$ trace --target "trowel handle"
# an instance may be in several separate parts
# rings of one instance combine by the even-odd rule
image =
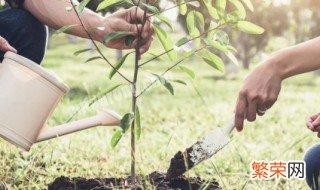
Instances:
[[[232,131],[235,127],[235,114],[233,114],[231,118],[229,120],[227,124],[224,129],[225,133],[228,134],[232,132]]]

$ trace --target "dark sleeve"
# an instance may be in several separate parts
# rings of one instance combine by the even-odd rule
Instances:
[[[22,8],[23,6],[24,0],[6,0],[7,3],[13,8]]]

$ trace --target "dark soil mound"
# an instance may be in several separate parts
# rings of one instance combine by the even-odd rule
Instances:
[[[195,178],[187,178],[183,176],[172,179],[165,179],[165,174],[156,172],[154,172],[149,175],[145,177],[141,176],[137,177],[137,185],[133,187],[134,186],[129,186],[131,179],[130,177],[124,178],[97,178],[93,179],[77,178],[73,178],[61,177],[57,178],[54,182],[49,185],[48,190],[112,190],[116,189],[123,190],[131,189],[138,190],[152,189],[161,190],[201,190],[199,189],[208,190],[216,190],[221,189],[216,181],[205,181],[200,179],[199,177]]]

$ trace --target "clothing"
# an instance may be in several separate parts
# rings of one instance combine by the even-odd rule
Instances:
[[[6,0],[7,3],[13,8],[22,8],[24,1],[25,0]]]
[[[312,190],[320,190],[320,185],[319,187],[320,181],[319,177],[320,167],[320,143],[318,143],[310,148],[306,153],[304,159],[304,160],[306,163],[306,180],[309,186]]]
[[[40,64],[44,56],[46,48],[47,40],[47,28],[32,15],[27,11],[23,9],[16,9],[8,8],[0,12],[0,36],[1,36],[8,41],[10,45],[17,49],[19,55],[21,55],[39,64]],[[2,62],[5,52],[0,51],[0,62]]]

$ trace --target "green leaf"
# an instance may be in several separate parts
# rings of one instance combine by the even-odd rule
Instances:
[[[125,61],[129,54],[130,56],[130,54],[134,52],[131,52],[124,55],[124,56],[120,58],[116,64],[115,65],[113,70],[113,67],[109,74],[109,79],[113,79],[112,78],[115,74],[117,71],[118,70],[119,70]]]
[[[169,38],[167,34],[161,27],[154,23],[153,22],[153,27],[162,45],[167,52],[168,50],[168,53],[167,54],[170,59],[174,61],[175,60],[177,59],[177,53],[174,51],[172,51],[173,47],[173,43],[170,38]]]
[[[185,59],[190,57],[194,55],[195,53],[195,51],[190,51],[185,53],[183,54],[185,55],[183,55]]]
[[[174,91],[173,87],[171,83],[167,81],[164,85],[171,94],[174,95]]]
[[[124,133],[130,128],[130,124],[131,125],[134,118],[134,117],[133,113],[126,113],[121,120],[120,125],[121,128],[123,133]]]
[[[59,29],[55,31],[55,34],[58,34],[63,33],[71,29],[72,27],[77,26],[79,25],[75,24],[72,24],[74,25],[68,25],[64,26]]]
[[[237,59],[234,54],[230,51],[229,50],[226,54],[226,55],[235,65],[239,66],[239,63]]]
[[[236,48],[230,45],[228,45],[226,46],[228,50],[235,52],[237,52]]]
[[[190,34],[191,38],[192,37],[197,39],[194,39],[194,42],[198,43],[196,44],[201,44],[201,38],[197,38],[199,35],[200,37],[200,30],[199,32],[198,28],[194,28]]]
[[[112,32],[105,36],[104,37],[104,41],[103,39],[104,44],[108,44],[111,40],[122,38],[126,36],[133,35],[133,33],[132,32],[122,31],[118,31],[116,32]]]
[[[197,11],[193,11],[193,12],[195,15],[195,17],[200,24],[200,25],[202,28],[203,29],[204,29],[205,21],[204,17],[203,17],[202,13],[201,13]]]
[[[223,53],[227,53],[228,51],[227,47],[223,45],[219,42],[218,41],[214,41],[210,40],[212,41],[205,40],[206,43],[212,47],[222,52]]]
[[[93,50],[95,49],[87,48],[85,49],[79,50],[75,52],[74,51],[74,56],[78,56],[79,54],[89,51]]]
[[[173,82],[185,85],[187,85],[187,83],[181,80],[172,80]]]
[[[154,50],[151,50],[147,52],[147,54],[151,55],[151,56],[153,56],[153,57],[157,57],[156,60],[163,61],[164,60],[163,57],[160,56],[160,57],[158,55],[160,54],[158,54],[159,53],[154,51]],[[157,56],[158,56],[158,57]]]
[[[212,6],[212,2],[210,0],[208,1],[204,1],[204,3],[211,17],[215,19],[219,19],[218,12],[216,8]]]
[[[195,73],[190,69],[184,66],[179,66],[179,69],[188,75],[193,79],[195,78]]]
[[[216,6],[218,10],[218,12],[219,18],[223,18],[226,6],[226,2],[227,4],[226,0],[216,0]]]
[[[196,11],[192,11],[190,12],[189,12],[186,19],[187,23],[187,27],[190,36],[195,38],[196,37],[200,36],[200,30],[196,27],[196,23],[200,23],[200,26],[203,30],[204,28],[204,19],[202,14]],[[201,38],[196,38],[194,41],[198,44],[202,43],[201,42]],[[197,20],[198,22],[195,21]]]
[[[224,64],[221,58],[211,52],[207,50],[206,49],[203,57],[202,55],[202,59],[208,64],[212,67],[222,72],[224,72]]]
[[[190,40],[186,37],[183,37],[177,41],[175,45],[179,47],[180,46],[185,44]]]
[[[81,13],[82,13],[86,6],[90,1],[91,0],[83,0],[78,6],[77,8],[80,14]]]
[[[123,134],[121,130],[117,130],[112,137],[111,142],[112,149],[113,148],[115,148],[122,137]]]
[[[85,63],[91,62],[91,61],[99,59],[103,59],[99,56],[95,56],[97,57],[92,57],[86,60]]]
[[[210,40],[215,40],[219,42],[220,42],[220,44],[224,45],[228,45],[230,41],[229,38],[228,34],[224,31],[220,30],[217,30],[213,32],[212,35],[212,39]]]
[[[243,3],[248,7],[250,11],[254,12],[254,8],[252,3],[251,0],[242,0]]]
[[[125,0],[105,0],[99,4],[97,8],[97,11],[99,11],[103,9],[105,9],[109,7],[118,4],[116,5],[126,2]]]
[[[115,85],[111,87],[101,91],[100,93],[99,91],[99,94],[89,102],[89,106],[90,106],[95,103],[95,102],[108,94],[122,85],[123,84],[118,84],[116,85]]]
[[[136,106],[135,115],[135,120],[134,118],[135,123],[135,127],[137,138],[138,139],[140,139],[141,133],[141,127],[140,112],[138,106]]]
[[[195,15],[193,11],[192,11],[188,13],[186,20],[187,24],[187,28],[189,32],[189,33],[193,33],[192,32],[195,28]]]
[[[264,29],[261,27],[257,25],[247,21],[238,21],[236,25],[237,28],[241,31],[246,32],[244,33],[255,34],[260,34],[264,33]]]
[[[157,14],[156,16],[155,14],[156,18],[157,18],[164,23],[170,28],[173,30],[174,30],[173,26],[170,20],[166,17],[160,14]]]
[[[154,14],[159,14],[160,12],[157,7],[151,5],[141,2],[140,3],[144,6],[148,9],[148,10]]]
[[[238,0],[229,0],[236,8],[237,9],[237,13],[240,19],[245,19],[246,15],[246,11],[244,7],[240,1]]]
[[[179,13],[183,15],[185,15],[187,12],[187,5],[186,5],[184,0],[178,0],[177,3],[177,4],[181,5],[179,7]]]
[[[173,87],[170,82],[163,77],[159,75],[155,74],[152,74],[156,77],[157,77],[161,84],[173,95],[174,95],[174,91]]]

